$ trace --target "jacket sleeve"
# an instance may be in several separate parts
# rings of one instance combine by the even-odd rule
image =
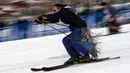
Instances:
[[[44,16],[48,19],[46,20],[52,23],[59,22],[59,15],[57,14],[49,14]]]

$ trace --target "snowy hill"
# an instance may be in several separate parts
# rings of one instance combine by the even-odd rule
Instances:
[[[23,40],[12,41],[0,43],[0,73],[35,73],[30,70],[31,67],[36,67],[49,66],[61,64],[66,61],[69,57],[61,42],[62,42],[62,38],[66,35],[60,34],[60,35],[56,35],[43,37],[27,39]],[[117,60],[114,60],[96,63],[90,64],[78,65],[63,69],[49,72],[50,73],[117,73],[115,72],[122,73],[130,73],[130,69],[129,71],[130,65],[130,41],[129,36],[130,38],[130,32],[126,32],[128,33],[124,33],[108,36],[106,36],[98,37],[98,41],[102,43],[100,43],[101,52],[102,52],[100,56],[98,57],[103,57],[110,56],[112,57],[117,56],[121,56],[121,58]],[[101,28],[103,29],[92,29],[92,31],[96,34],[101,34],[103,35],[107,33],[106,31],[107,29],[105,28]],[[130,31],[130,25],[125,25],[123,26],[122,27],[122,32]],[[39,73],[43,73],[42,71],[40,72],[36,72]]]

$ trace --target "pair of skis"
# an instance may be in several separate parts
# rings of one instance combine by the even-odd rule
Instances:
[[[60,65],[49,67],[35,68],[31,68],[31,70],[35,72],[38,71],[53,71],[54,70],[66,68],[74,65],[78,65],[76,64],[62,64]],[[87,64],[101,62],[111,60],[119,59],[121,57],[119,56],[115,57],[107,57],[94,60],[96,59],[94,59],[88,62],[84,63],[79,63],[82,64]]]

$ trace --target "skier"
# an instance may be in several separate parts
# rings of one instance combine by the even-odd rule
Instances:
[[[71,64],[80,63],[87,62],[91,60],[91,57],[95,58],[96,60],[98,56],[98,52],[96,48],[96,43],[94,43],[93,38],[91,36],[90,31],[87,26],[87,25],[84,21],[68,8],[64,8],[64,5],[60,4],[54,4],[52,7],[52,8],[54,12],[53,14],[49,14],[40,16],[34,20],[36,21],[36,22],[41,24],[43,23],[47,25],[46,23],[52,23],[59,22],[59,19],[66,24],[69,24],[69,26],[71,33],[65,37],[64,36],[62,43],[63,41],[63,44],[67,51],[70,56],[70,59],[65,62],[65,64]]]
[[[103,6],[103,12],[106,16],[107,22],[108,22],[109,30],[109,34],[114,34],[119,33],[119,26],[120,26],[118,22],[117,23],[116,18],[120,16],[117,10],[106,2],[103,2],[99,5]]]

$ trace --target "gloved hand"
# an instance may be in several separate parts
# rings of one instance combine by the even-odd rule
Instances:
[[[35,19],[35,23],[36,22],[40,24],[44,23],[48,23],[47,18],[43,15],[41,16],[39,16],[39,17]]]
[[[108,21],[109,22],[111,23],[115,21],[117,19],[113,18],[109,18]]]

